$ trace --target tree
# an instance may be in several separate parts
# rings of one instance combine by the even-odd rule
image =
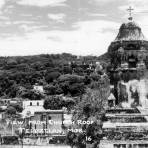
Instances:
[[[17,93],[19,90],[18,84],[17,86],[15,83],[10,87],[6,90],[7,97],[8,95],[10,98],[14,98],[17,97]]]
[[[63,93],[63,90],[62,89],[56,81],[54,86],[54,84],[48,84],[44,86],[45,93],[48,95],[56,95],[57,94],[58,95]]]
[[[63,92],[65,95],[70,94],[73,96],[81,95],[85,92],[85,88],[84,83],[85,78],[81,76],[75,75],[65,74],[67,75],[61,75],[58,80],[59,85],[63,91]]]
[[[60,75],[60,73],[56,71],[48,73],[47,73],[45,77],[46,82],[49,83],[53,82],[53,80],[57,79]]]
[[[49,84],[45,86],[44,89],[46,94],[49,95],[55,95],[56,93],[56,87],[54,86],[55,85]]]
[[[84,94],[85,90],[85,88],[84,83],[75,83],[69,86],[69,93],[73,96],[78,96]]]
[[[68,65],[65,66],[64,65],[62,70],[64,74],[72,74],[72,68]]]
[[[67,108],[68,111],[71,111],[74,107],[76,103],[76,102],[77,101],[72,98],[66,98],[62,100],[63,107]]]
[[[15,108],[13,106],[9,106],[6,111],[7,115],[14,116],[12,115],[16,115],[16,111],[17,112]]]
[[[91,117],[96,117],[104,114],[105,110],[107,106],[107,99],[109,95],[109,93],[104,94],[104,89],[103,91],[88,89],[86,90],[86,94],[83,95],[81,102],[78,103],[78,105],[76,105],[74,115],[74,120],[87,119]]]
[[[62,109],[63,106],[61,98],[57,96],[49,96],[45,99],[43,107],[46,109],[57,110]]]
[[[70,131],[70,132],[67,133],[66,138],[66,143],[71,146],[71,148],[75,147],[73,146],[76,145],[77,141],[76,143],[76,138],[77,138],[76,134]]]
[[[84,77],[82,76],[77,75],[65,74],[66,75],[61,75],[58,79],[59,83],[65,82],[69,82],[70,84],[75,83],[82,83],[84,81]]]
[[[98,83],[94,85],[93,89],[87,89],[80,102],[76,105],[73,115],[73,120],[76,124],[78,120],[85,121],[93,121],[93,123],[88,125],[86,124],[79,124],[81,125],[75,124],[73,126],[73,128],[80,128],[84,131],[81,133],[76,134],[76,137],[81,135],[84,139],[81,141],[85,142],[85,145],[87,142],[86,137],[88,138],[89,136],[90,140],[89,142],[90,142],[94,144],[94,148],[97,145],[101,137],[102,133],[102,123],[107,105],[107,100],[110,91],[109,80],[107,76],[104,76],[99,80]],[[78,148],[82,144],[79,140],[77,144],[72,141],[71,145],[75,144]],[[85,136],[82,135],[86,134],[85,135]]]
[[[44,98],[44,95],[43,94],[39,92],[34,90],[30,90],[26,89],[21,95],[22,98],[26,99],[26,98],[30,100],[40,100]]]
[[[15,104],[10,105],[11,107],[12,105],[13,109],[14,107],[17,112],[22,112],[23,110],[23,108],[21,104],[17,103]]]

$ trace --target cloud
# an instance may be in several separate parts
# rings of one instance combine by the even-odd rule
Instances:
[[[5,16],[0,15],[0,20],[6,21],[10,19],[9,18]]]
[[[110,3],[116,2],[117,0],[89,0],[89,3],[91,3],[91,4],[105,5],[105,4],[110,4]],[[119,0],[118,0],[119,1]]]
[[[130,3],[143,4],[147,3],[147,0],[126,0]]]
[[[114,20],[117,19],[109,19],[111,10],[116,16],[115,7],[116,6],[109,4],[118,0],[85,0],[81,2],[81,6],[79,6],[73,0],[14,0],[20,5],[25,5],[25,7],[18,8],[20,7],[14,3],[15,8],[11,14],[4,14],[12,19],[9,20],[11,21],[7,21],[7,25],[2,24],[0,40],[0,55],[27,55],[45,53],[58,53],[67,52],[79,55],[87,55],[89,54],[98,55],[98,56],[106,52],[110,42],[114,40],[117,34],[120,24],[113,21],[101,20],[94,20],[99,17],[102,19],[105,17],[105,19]],[[54,8],[50,9],[44,7],[51,6],[49,7],[63,6],[67,6],[66,1],[70,5],[69,9],[64,9],[64,11],[60,9]],[[102,4],[106,4],[106,9],[103,7],[97,7]],[[1,35],[5,33],[9,33],[5,38]],[[82,10],[78,14],[78,7],[81,7]],[[95,5],[90,5],[86,2],[90,1]],[[40,9],[36,8],[30,6],[42,7]],[[82,21],[75,22],[79,20]],[[80,17],[78,16],[80,13]],[[57,29],[60,28],[60,30]]]
[[[0,16],[2,13],[2,9],[6,2],[6,0],[0,0]]]
[[[100,2],[103,3],[110,3],[115,1],[117,0],[94,0],[95,2],[100,3]]]
[[[98,17],[103,17],[107,16],[107,14],[99,13],[88,13],[89,16]]]
[[[1,9],[4,5],[6,1],[4,0],[0,0],[0,7]]]
[[[66,16],[66,15],[62,13],[54,14],[50,14],[52,13],[48,14],[48,18],[54,21],[58,22],[62,22],[63,23]]]
[[[50,7],[62,6],[66,6],[66,4],[64,2],[68,1],[66,0],[21,0],[17,1],[18,4],[23,5],[37,6],[39,7],[52,6]]]
[[[118,23],[110,21],[100,20],[95,20],[91,21],[84,21],[78,22],[73,25],[73,27],[75,27],[87,32],[89,29],[89,31],[93,31],[94,33],[99,31],[103,31],[102,30],[111,28],[111,29],[115,28],[113,29],[118,29],[116,28],[120,25]]]
[[[37,30],[42,30],[40,29],[45,28],[48,26],[44,25],[38,25],[40,26],[31,25],[31,23],[29,24],[30,23],[26,24],[28,23],[24,24],[20,24],[19,27],[19,28],[25,32],[26,35],[28,31],[29,32],[33,32]]]
[[[126,11],[127,9],[128,8],[130,7],[128,6],[133,6],[131,7],[135,9],[134,10],[133,12],[138,13],[146,11],[148,11],[148,1],[146,0],[125,0],[126,4],[127,5],[119,6],[120,11],[121,10],[122,10]]]
[[[124,12],[126,14],[122,17],[124,18],[128,18],[128,15],[127,10],[129,7],[130,6],[134,9],[132,14],[135,21],[138,22],[143,26],[147,24],[148,25],[147,21],[148,19],[148,15],[147,17],[148,11],[148,1],[146,0],[126,0],[126,2],[125,0],[126,4],[118,7],[119,9],[120,10]]]
[[[66,52],[78,55],[88,55],[92,54],[94,55],[98,55],[98,56],[106,52],[108,47],[109,46],[111,41],[113,41],[116,36],[120,24],[114,22],[101,20],[96,20],[92,21],[83,21],[73,24],[73,27],[75,27],[75,30],[64,31],[60,30],[45,31],[41,31],[37,30],[33,32],[29,32],[27,33],[25,38],[17,37],[18,36],[9,37],[9,39],[1,38],[0,47],[4,47],[0,49],[0,54],[3,55],[29,55],[33,54],[50,53],[59,53]],[[104,29],[115,29],[115,32],[109,31],[104,31]]]

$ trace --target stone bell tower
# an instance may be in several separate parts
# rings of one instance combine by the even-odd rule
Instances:
[[[111,83],[114,87],[114,95],[116,98],[116,105],[120,104],[121,102],[128,101],[128,93],[126,87],[125,90],[123,85],[121,88],[121,82],[126,83],[126,84],[131,81],[135,80],[139,81],[145,74],[146,69],[147,71],[146,64],[148,57],[148,42],[144,36],[142,32],[140,27],[134,22],[132,17],[131,16],[131,12],[130,14],[129,20],[127,23],[123,23],[120,28],[117,36],[113,42],[112,41],[108,49],[108,53],[110,57],[110,64],[108,72],[109,72]],[[133,88],[129,88],[129,93],[132,93],[132,89]],[[138,85],[136,89],[137,92],[139,88],[139,86]],[[139,102],[138,100],[137,103]]]

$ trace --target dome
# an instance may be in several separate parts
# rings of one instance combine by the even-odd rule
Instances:
[[[141,33],[141,28],[136,24],[134,23],[136,22],[130,22],[126,23],[123,23],[120,28],[119,31],[119,32],[115,40],[116,41],[123,41],[138,40],[146,40],[142,32]]]

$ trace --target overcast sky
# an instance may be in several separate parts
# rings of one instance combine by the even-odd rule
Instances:
[[[74,54],[79,55],[96,55],[98,56],[106,52],[110,42],[114,40],[116,36],[121,23],[127,22],[128,14],[126,10],[130,5],[135,9],[133,16],[135,22],[140,25],[145,36],[148,38],[148,0],[0,0],[0,56],[28,55],[32,55],[44,53],[61,53],[65,52]]]

